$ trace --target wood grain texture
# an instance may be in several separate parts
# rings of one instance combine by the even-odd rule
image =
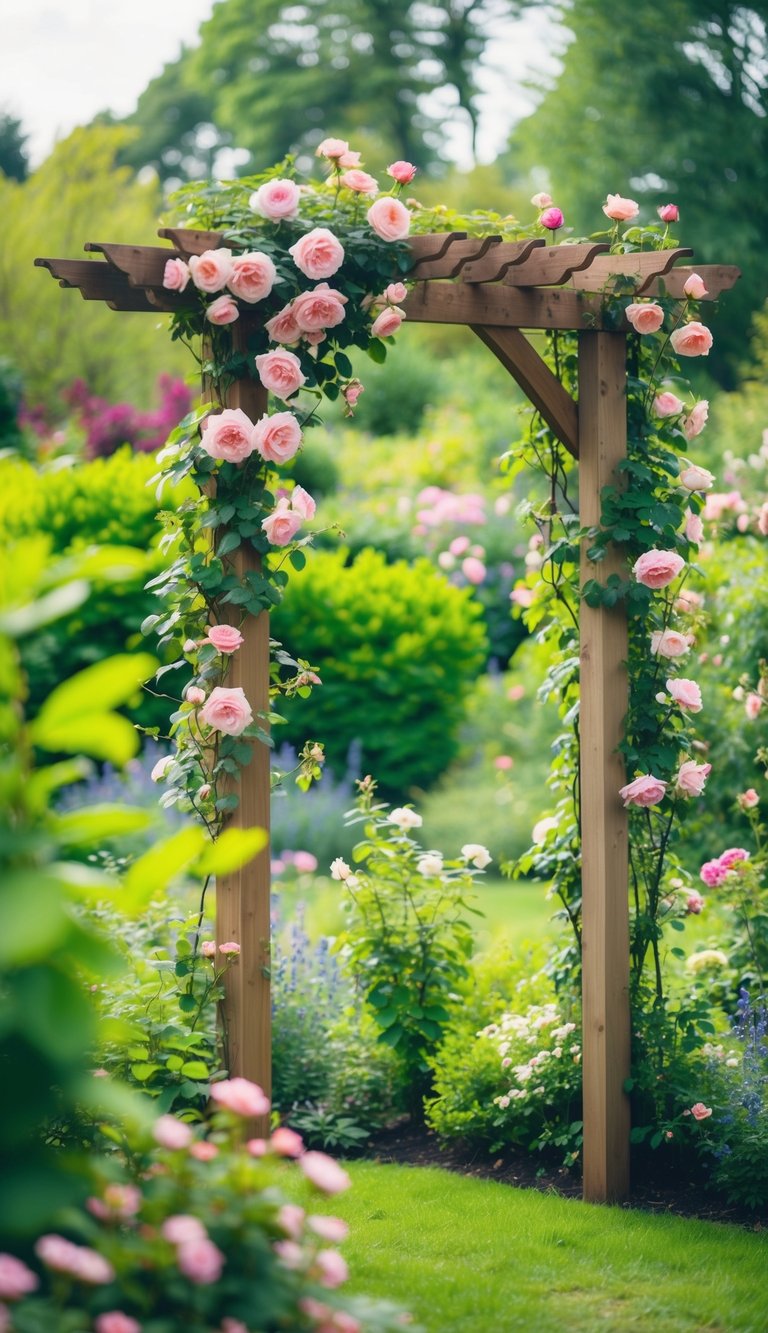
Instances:
[[[673,297],[681,298],[685,295],[683,289],[685,281],[696,272],[701,276],[707,288],[707,296],[702,300],[715,300],[722,292],[732,289],[741,276],[741,269],[732,265],[704,265],[695,268],[691,266],[676,266],[659,278],[655,278],[645,283],[642,289],[643,296],[656,296],[663,292]]]
[[[497,328],[486,326],[471,326],[474,332],[511,374],[574,458],[578,458],[578,413],[576,405],[560,382],[523,334],[515,328]]]
[[[628,818],[617,793],[626,780],[623,762],[617,751],[628,706],[627,627],[624,608],[590,608],[583,601],[580,614],[581,646],[581,799],[583,926],[583,1042],[584,1198],[595,1203],[624,1199],[629,1189],[629,1103],[623,1087],[630,1070],[628,876]],[[599,526],[601,488],[616,482],[616,467],[626,454],[626,339],[622,333],[581,333],[579,340],[580,505],[582,526]],[[598,578],[602,583],[612,571],[626,575],[626,563],[619,548],[612,549],[601,564],[594,567],[586,557],[587,539],[582,544],[581,579]]]
[[[637,252],[621,255],[604,255],[596,257],[587,269],[573,274],[571,284],[575,289],[586,292],[610,291],[618,284],[626,283],[627,278],[635,282],[635,294],[640,294],[648,284],[661,275],[668,273],[679,259],[690,257],[694,252],[689,248],[679,248],[662,251]]]
[[[510,268],[504,279],[506,284],[517,286],[556,286],[566,282],[574,273],[589,268],[595,258],[609,249],[608,244],[598,243],[552,246],[533,252],[521,265]]]
[[[576,329],[601,327],[601,304],[599,299],[570,290],[549,288],[545,289],[511,288],[502,284],[432,283],[427,281],[417,284],[402,304],[409,321],[414,322],[500,326],[535,329]]]
[[[428,256],[415,263],[408,275],[411,279],[434,278],[450,279],[457,276],[468,263],[475,261],[480,261],[493,247],[497,247],[501,241],[501,236],[487,236],[467,239],[454,239],[441,256]]]
[[[223,234],[219,232],[206,231],[181,228],[162,228],[158,230],[158,237],[170,240],[175,247],[184,256],[203,253],[208,250],[220,248],[226,243]],[[166,258],[171,256],[166,252]]]
[[[512,268],[523,263],[531,253],[544,247],[545,243],[542,239],[529,239],[518,242],[501,242],[480,260],[468,263],[461,271],[462,281],[475,283],[500,280]]]

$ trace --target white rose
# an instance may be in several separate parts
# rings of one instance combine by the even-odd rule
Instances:
[[[417,863],[417,868],[420,874],[427,876],[436,876],[441,874],[443,869],[443,857],[438,853],[430,852],[421,857]]]
[[[403,831],[409,830],[421,827],[423,822],[422,817],[410,808],[399,807],[391,811],[387,822],[396,826]]]
[[[493,860],[486,848],[479,844],[465,844],[461,850],[462,857],[470,862],[478,869],[483,869]]]

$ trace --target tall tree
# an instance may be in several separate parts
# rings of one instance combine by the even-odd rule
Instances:
[[[23,130],[22,122],[8,111],[0,111],[0,172],[8,178],[21,182],[27,178],[29,166],[25,145],[27,137]]]
[[[607,190],[637,197],[651,216],[657,204],[673,199],[682,212],[678,234],[694,247],[699,262],[734,262],[743,266],[743,281],[724,300],[711,364],[725,384],[732,383],[743,352],[749,320],[768,292],[768,35],[766,2],[746,4],[733,0],[647,0],[641,7],[633,0],[612,0],[609,13],[601,0],[574,0],[562,13],[573,36],[559,77],[534,114],[519,126],[513,139],[517,159],[548,170],[552,190],[578,230],[593,228]]]

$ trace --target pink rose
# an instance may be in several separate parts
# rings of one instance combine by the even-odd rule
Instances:
[[[666,686],[667,690],[672,698],[683,710],[691,712],[700,712],[703,706],[700,687],[695,681],[684,678],[666,680]]]
[[[301,486],[296,485],[290,497],[290,508],[295,512],[301,516],[303,520],[310,520],[315,517],[316,509],[316,503],[313,497]]]
[[[35,1252],[43,1263],[49,1268],[70,1274],[79,1280],[94,1285],[103,1285],[112,1281],[115,1275],[112,1265],[99,1253],[87,1247],[77,1245],[56,1234],[49,1234],[41,1237],[35,1244]]]
[[[331,231],[326,228],[318,227],[303,235],[289,250],[296,266],[304,275],[314,281],[327,278],[335,274],[342,264],[345,256],[344,248]]]
[[[344,307],[349,299],[344,295],[330,288],[327,283],[322,283],[313,289],[299,294],[293,302],[294,317],[302,333],[310,333],[337,326],[345,317]]]
[[[298,1240],[302,1237],[305,1214],[304,1209],[297,1205],[291,1204],[285,1204],[278,1209],[277,1218],[278,1223],[282,1230],[293,1240]]]
[[[349,150],[349,146],[347,142],[337,138],[329,138],[324,139],[318,146],[315,151],[315,155],[324,157],[330,160],[340,159],[347,154]]]
[[[215,1244],[207,1238],[184,1241],[179,1246],[177,1253],[178,1268],[184,1276],[197,1285],[210,1285],[219,1280],[225,1260],[224,1256]]]
[[[305,382],[306,378],[301,369],[300,359],[293,353],[285,350],[276,350],[255,357],[255,363],[259,377],[264,387],[281,399],[285,400],[293,396]]]
[[[346,1239],[349,1233],[349,1225],[341,1219],[325,1215],[310,1215],[307,1219],[307,1226],[318,1236],[331,1243],[341,1243]]]
[[[626,808],[632,805],[640,807],[648,807],[658,804],[663,798],[668,784],[650,774],[640,776],[620,789],[619,794]]]
[[[395,306],[387,306],[377,317],[374,321],[371,328],[371,337],[384,337],[393,335],[399,328],[405,317],[404,312]]]
[[[409,162],[403,160],[399,160],[389,165],[386,169],[386,174],[388,175],[400,185],[405,185],[411,183],[417,173],[417,168]]]
[[[237,1077],[212,1084],[210,1091],[211,1098],[221,1106],[243,1117],[254,1117],[268,1114],[270,1107],[270,1103],[260,1086],[242,1077]]]
[[[284,1240],[273,1243],[273,1249],[282,1267],[292,1271],[296,1271],[302,1268],[304,1263],[304,1253],[301,1246],[295,1240]]]
[[[289,502],[284,500],[279,502],[277,507],[273,513],[263,520],[261,526],[271,544],[275,546],[284,546],[290,543],[295,537],[303,522],[303,516],[289,507]]]
[[[190,279],[190,273],[188,265],[181,258],[171,258],[166,262],[162,284],[165,289],[182,292],[184,291]]]
[[[400,201],[389,196],[385,196],[374,202],[367,213],[368,222],[377,235],[388,242],[403,239],[408,235],[410,228],[411,215],[406,207]]]
[[[654,333],[660,329],[664,320],[664,311],[656,302],[647,302],[645,303],[632,303],[626,307],[625,314],[628,321],[636,332],[643,334],[649,334]]]
[[[552,205],[553,201],[552,197],[546,192],[539,192],[532,196],[531,201],[532,205],[537,209],[542,210]]]
[[[676,778],[676,789],[684,795],[692,797],[698,796],[703,793],[706,780],[711,771],[711,763],[699,764],[692,760],[688,760],[681,765]]]
[[[231,654],[242,646],[244,639],[241,631],[232,625],[221,625],[209,626],[208,633],[204,642],[210,642],[220,653]]]
[[[478,585],[484,581],[487,573],[486,565],[478,558],[470,555],[463,560],[461,568],[464,575],[471,584]]]
[[[718,858],[702,864],[700,871],[700,877],[707,886],[711,888],[718,887],[724,883],[727,873],[727,868],[722,866]]]
[[[351,416],[354,408],[360,396],[364,391],[364,385],[358,380],[352,380],[346,385],[342,391],[343,396],[349,409],[346,415]],[[768,504],[765,509],[768,511]]]
[[[192,1215],[174,1214],[165,1219],[160,1228],[161,1234],[166,1240],[175,1245],[207,1238],[207,1232],[205,1227],[199,1219]]]
[[[652,405],[654,413],[658,416],[663,417],[680,414],[684,409],[684,404],[677,396],[670,392],[664,391],[655,397]]]
[[[103,1313],[96,1318],[94,1327],[97,1333],[141,1333],[141,1325],[134,1319],[121,1311],[116,1310]]]
[[[300,197],[300,188],[294,181],[284,178],[276,178],[263,184],[249,197],[249,206],[255,212],[271,221],[280,221],[284,219],[292,219],[297,216]]]
[[[240,735],[253,721],[252,710],[241,687],[231,688],[218,686],[213,689],[199,715],[202,721],[211,728],[224,734],[234,736]]]
[[[200,800],[206,800],[209,796],[212,789],[211,784],[205,782],[198,790],[197,795]]]
[[[657,208],[657,213],[663,223],[667,224],[679,221],[679,211],[678,206],[672,203],[668,203]]]
[[[337,167],[346,169],[359,167],[361,162],[361,152],[352,150],[346,150],[337,160]]]
[[[674,351],[677,355],[688,356],[707,356],[713,344],[713,338],[710,330],[699,322],[693,321],[673,331],[669,337]]]
[[[242,1321],[232,1318],[226,1317],[222,1320],[221,1329],[221,1333],[250,1333],[246,1325]]]
[[[397,305],[407,297],[407,289],[404,283],[400,282],[389,283],[383,293],[383,299],[388,303],[392,305]]]
[[[686,896],[686,907],[689,914],[700,914],[703,908],[705,901],[703,897],[697,891],[693,890]]]
[[[218,951],[223,957],[232,959],[238,957],[241,952],[241,945],[234,941],[230,941],[218,945]]]
[[[681,556],[675,552],[663,550],[650,550],[639,557],[633,567],[633,574],[638,582],[651,589],[660,589],[665,587],[679,576],[685,566],[685,562]]]
[[[746,715],[749,720],[755,720],[758,716],[762,708],[764,702],[759,694],[751,692],[746,695],[744,706]]]
[[[738,796],[738,803],[741,809],[746,810],[755,808],[759,802],[759,798],[755,789],[750,788]]]
[[[192,255],[189,260],[189,270],[194,285],[201,291],[210,293],[219,291],[226,286],[232,271],[232,255],[229,249],[222,248],[217,250],[209,250],[200,255]]]
[[[764,536],[768,536],[768,501],[762,505],[758,514],[757,524],[759,532]]]
[[[333,1289],[343,1284],[348,1278],[348,1267],[342,1256],[336,1250],[319,1250],[315,1257],[315,1263],[319,1273],[319,1280],[321,1285],[329,1289]]]
[[[239,310],[237,305],[230,295],[224,294],[219,297],[208,306],[205,313],[208,321],[217,326],[223,326],[235,322],[239,317]]]
[[[539,223],[547,229],[554,231],[562,227],[564,220],[564,216],[561,210],[556,207],[547,207],[541,214],[539,218]]]
[[[690,1112],[697,1121],[700,1121],[705,1119],[712,1115],[712,1109],[707,1107],[702,1103],[700,1102],[695,1104],[690,1108]]]
[[[302,433],[297,418],[290,412],[286,411],[263,416],[253,429],[253,443],[256,450],[266,461],[284,463],[295,455],[302,443]]]
[[[706,297],[708,293],[703,280],[699,274],[693,273],[689,277],[684,284],[683,289],[685,295],[690,299],[698,300]]]
[[[677,631],[668,629],[664,631],[653,631],[651,635],[651,654],[671,658],[676,658],[687,654],[694,641],[694,636],[690,634],[682,634]]]
[[[255,447],[254,426],[246,414],[239,408],[227,409],[206,419],[201,436],[201,446],[211,457],[236,464],[244,462],[250,455]]]
[[[724,851],[718,859],[720,864],[725,871],[732,869],[734,865],[750,860],[749,852],[742,848],[729,848]]]
[[[19,1300],[39,1287],[39,1280],[36,1274],[17,1258],[7,1253],[0,1253],[0,1299],[7,1301]]]
[[[278,1155],[287,1157],[296,1158],[300,1157],[304,1150],[304,1144],[300,1135],[290,1128],[284,1126],[280,1126],[273,1131],[269,1141],[269,1148]]]
[[[705,491],[711,489],[715,479],[711,472],[697,465],[692,465],[682,470],[679,476],[680,483],[687,489],[691,491]]]
[[[271,341],[286,344],[298,342],[302,334],[302,330],[297,322],[293,305],[289,304],[264,324],[265,328]]]
[[[163,1115],[155,1123],[152,1131],[154,1139],[160,1146],[173,1151],[187,1149],[193,1138],[193,1134],[189,1125],[178,1120],[170,1115]]]
[[[637,216],[640,210],[637,202],[619,195],[608,193],[606,203],[601,207],[604,214],[611,219],[617,221],[628,221]]]
[[[140,1210],[142,1199],[141,1192],[134,1186],[114,1183],[105,1186],[103,1198],[89,1198],[86,1202],[87,1210],[101,1220],[115,1219],[126,1220],[134,1216]]]
[[[246,1141],[246,1149],[250,1155],[256,1158],[261,1158],[266,1154],[267,1148],[266,1140],[262,1138],[254,1138]]]
[[[349,1188],[351,1184],[350,1178],[334,1159],[324,1153],[316,1151],[311,1151],[303,1154],[299,1159],[299,1165],[303,1173],[309,1181],[326,1194],[334,1194],[342,1192]]]
[[[198,1161],[205,1162],[212,1160],[218,1156],[219,1150],[217,1146],[208,1140],[202,1140],[192,1144],[189,1150],[189,1154]]]
[[[214,941],[204,941],[201,945],[201,956],[208,958],[215,958],[216,954],[216,945]]]
[[[699,435],[703,429],[708,418],[709,410],[709,404],[708,400],[700,400],[693,407],[683,423],[683,429],[686,436],[689,440]]]
[[[703,535],[703,524],[699,515],[695,514],[691,511],[687,511],[685,526],[685,536],[689,541],[698,545],[702,541]]]
[[[263,252],[255,251],[236,256],[232,262],[232,271],[227,283],[230,291],[243,300],[251,304],[257,303],[269,295],[277,278],[277,271],[271,258]]]
[[[375,195],[378,191],[378,182],[365,171],[353,168],[340,176],[339,181],[340,185],[358,194]]]
[[[191,685],[184,691],[184,698],[186,702],[196,706],[205,702],[205,692],[202,688]]]

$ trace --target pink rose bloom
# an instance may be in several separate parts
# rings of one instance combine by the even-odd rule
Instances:
[[[378,183],[373,177],[363,170],[354,168],[345,172],[339,179],[340,185],[358,194],[375,195],[378,191]]]
[[[275,511],[261,522],[262,528],[271,544],[278,547],[287,545],[294,539],[304,520],[301,514],[291,509],[287,501],[280,501]]]
[[[407,289],[404,283],[400,282],[395,282],[389,284],[383,293],[383,297],[389,304],[396,305],[407,298]]]
[[[211,1098],[225,1108],[244,1117],[253,1117],[268,1114],[270,1107],[270,1102],[259,1085],[241,1077],[237,1077],[212,1084],[210,1091]]]
[[[293,511],[301,515],[302,519],[308,521],[315,517],[316,509],[316,501],[302,486],[296,485],[290,497],[290,506]]]
[[[499,771],[510,771],[514,766],[514,759],[508,755],[500,755],[495,757],[494,762],[494,767]]]
[[[229,249],[224,248],[216,250],[209,250],[200,255],[192,255],[189,260],[189,270],[194,285],[203,292],[212,293],[222,290],[227,284],[232,271],[232,255]]]
[[[7,1301],[19,1300],[24,1296],[36,1290],[39,1286],[39,1280],[36,1274],[17,1258],[7,1253],[0,1253],[0,1299]]]
[[[264,387],[281,399],[285,400],[293,396],[305,382],[306,378],[302,371],[299,358],[292,352],[285,350],[276,350],[255,357],[255,363],[259,377]]]
[[[254,425],[241,409],[225,409],[220,413],[209,416],[204,423],[201,438],[201,446],[211,457],[236,464],[242,463],[252,453],[255,446],[254,435]]]
[[[246,1325],[242,1321],[232,1318],[226,1317],[222,1320],[221,1329],[221,1333],[249,1333]]]
[[[349,1233],[349,1225],[341,1219],[335,1217],[323,1215],[310,1215],[307,1219],[307,1225],[318,1236],[331,1243],[341,1243],[346,1239]]]
[[[755,720],[758,716],[763,705],[763,701],[760,695],[754,692],[751,692],[746,695],[744,706],[746,715],[749,720]]]
[[[539,223],[547,229],[554,231],[562,227],[564,220],[564,216],[561,210],[556,207],[547,207],[541,214],[539,218]]]
[[[295,1158],[300,1156],[304,1150],[304,1144],[300,1135],[288,1127],[280,1126],[273,1131],[269,1141],[269,1148],[278,1155]]]
[[[325,157],[330,160],[340,159],[346,155],[349,151],[349,146],[347,142],[337,138],[328,137],[324,139],[318,146],[314,155]]]
[[[297,453],[302,441],[302,433],[297,419],[289,410],[262,417],[253,430],[253,444],[258,453],[267,461],[278,463],[285,463]]]
[[[300,197],[300,190],[296,182],[286,178],[277,178],[263,184],[250,196],[249,205],[253,211],[271,221],[280,221],[284,219],[292,219],[297,216]]]
[[[208,1140],[203,1140],[193,1143],[190,1147],[189,1154],[198,1161],[205,1162],[212,1160],[218,1156],[219,1150],[217,1146]]]
[[[314,281],[327,278],[335,274],[344,261],[345,254],[343,246],[328,228],[318,227],[303,235],[289,250],[296,266],[304,275]]]
[[[205,691],[199,687],[191,685],[185,690],[184,697],[186,702],[196,706],[205,702]]]
[[[749,860],[749,852],[742,848],[730,848],[723,852],[719,858],[719,862],[723,869],[727,871],[733,868],[734,865]]]
[[[304,1264],[304,1253],[302,1247],[294,1240],[284,1240],[273,1243],[273,1249],[279,1260],[281,1266],[291,1271],[296,1271],[302,1268]]]
[[[70,1274],[79,1280],[94,1285],[101,1285],[111,1282],[115,1275],[112,1265],[101,1255],[92,1249],[74,1244],[55,1234],[40,1237],[35,1246],[35,1252],[44,1264],[52,1269]]]
[[[473,556],[468,556],[462,562],[462,571],[467,580],[474,585],[479,585],[484,581],[487,573],[486,567],[482,560]]]
[[[277,1222],[282,1229],[292,1240],[299,1240],[302,1234],[305,1215],[304,1209],[297,1205],[287,1204],[280,1207],[277,1214]]]
[[[315,1264],[319,1272],[319,1278],[321,1285],[329,1289],[337,1288],[348,1279],[348,1267],[343,1257],[336,1250],[319,1250],[315,1257]]]
[[[254,1138],[247,1141],[246,1148],[249,1154],[255,1158],[261,1158],[266,1154],[267,1148],[266,1140],[262,1138]]]
[[[250,304],[255,304],[269,295],[277,278],[277,271],[271,258],[263,252],[255,251],[236,256],[232,262],[232,271],[227,284],[231,292]]]
[[[625,314],[628,321],[636,332],[643,334],[649,334],[654,333],[660,329],[664,320],[664,311],[656,302],[646,302],[644,303],[632,303],[626,307]]]
[[[768,501],[762,505],[758,514],[757,524],[759,532],[764,536],[768,536]]]
[[[680,414],[684,409],[684,403],[675,395],[668,391],[664,391],[655,397],[652,405],[654,413],[658,416],[663,417]]]
[[[187,1149],[193,1138],[192,1131],[188,1124],[182,1122],[170,1115],[163,1115],[155,1123],[152,1131],[154,1139],[160,1146],[170,1150],[176,1150]]]
[[[216,945],[214,941],[203,941],[200,949],[202,957],[213,958],[216,956]]]
[[[232,625],[221,625],[209,626],[208,633],[204,642],[210,642],[220,653],[231,654],[241,647],[244,642],[244,638],[240,630]]]
[[[205,783],[198,790],[197,796],[198,794],[199,799],[203,800],[207,799],[211,792],[211,784]]]
[[[86,1206],[90,1212],[101,1220],[114,1219],[126,1220],[134,1216],[139,1211],[142,1200],[141,1192],[134,1185],[108,1184],[104,1190],[103,1198],[89,1198],[86,1202]]]
[[[650,774],[640,776],[620,789],[619,795],[627,809],[629,806],[648,807],[658,804],[663,798],[668,784]]]
[[[692,712],[700,712],[703,706],[700,687],[695,681],[684,678],[666,680],[666,687],[671,697],[682,709]]]
[[[542,210],[552,205],[553,201],[552,197],[546,192],[538,192],[531,198],[531,202],[534,207],[540,210]]]
[[[679,221],[679,211],[678,206],[672,203],[660,205],[657,209],[657,214],[664,223],[667,224]]]
[[[676,789],[685,796],[694,797],[700,796],[703,792],[706,780],[711,771],[711,763],[699,764],[692,760],[688,760],[681,765],[676,778]]]
[[[241,947],[236,941],[229,941],[218,946],[218,951],[222,956],[232,958],[239,956],[241,952]]]
[[[190,279],[190,272],[187,264],[181,258],[171,258],[166,262],[162,284],[165,289],[182,292],[184,291]]]
[[[606,216],[615,221],[628,221],[636,217],[640,210],[637,202],[619,195],[608,193],[606,202],[601,209]]]
[[[703,280],[699,274],[693,273],[689,277],[684,284],[683,289],[685,295],[690,299],[698,300],[706,297],[708,293]]]
[[[318,867],[318,862],[316,857],[312,853],[301,850],[295,853],[293,862],[295,870],[299,873],[315,873]],[[315,683],[322,683],[316,676]]]
[[[319,1189],[325,1193],[330,1195],[342,1192],[350,1187],[351,1181],[348,1175],[338,1163],[328,1155],[318,1151],[310,1151],[303,1154],[299,1159],[299,1165],[306,1178]]]
[[[409,162],[403,160],[399,160],[389,165],[386,169],[386,174],[400,185],[405,185],[411,183],[417,173],[417,168]]]
[[[347,415],[352,415],[351,411],[355,406],[360,396],[364,391],[364,386],[359,380],[353,380],[348,383],[341,392],[350,410]],[[768,506],[765,507],[768,511]]]
[[[744,810],[748,810],[756,807],[759,802],[759,798],[755,789],[748,789],[738,797],[738,804]]]
[[[141,1333],[141,1326],[136,1320],[119,1310],[104,1312],[96,1318],[94,1327],[97,1333]]]
[[[695,1104],[690,1108],[690,1112],[697,1121],[700,1121],[705,1119],[712,1115],[712,1109],[707,1107],[702,1103],[700,1102]]]
[[[727,869],[722,866],[718,858],[702,864],[700,871],[700,877],[707,887],[712,888],[718,887],[724,883],[727,873]]]
[[[379,237],[386,241],[392,241],[404,239],[408,235],[410,228],[411,215],[406,207],[400,201],[389,196],[385,196],[374,202],[367,213],[367,218],[370,225]]]
[[[352,150],[346,150],[337,160],[338,167],[346,169],[359,167],[361,162],[361,152]]]
[[[289,344],[297,342],[301,338],[302,330],[297,322],[293,304],[289,304],[264,324],[265,328],[271,341],[283,344]]]
[[[687,439],[691,439],[699,435],[704,428],[708,418],[709,408],[709,404],[708,400],[702,400],[697,402],[683,422],[683,429]]]
[[[712,473],[706,469],[697,465],[691,465],[683,470],[679,476],[680,483],[687,489],[691,491],[705,491],[711,489],[715,479]]]
[[[208,1237],[181,1242],[177,1252],[178,1269],[196,1285],[210,1285],[219,1280],[225,1260],[222,1253]]]
[[[240,735],[253,721],[252,710],[242,688],[215,687],[198,715],[206,725],[223,734],[234,736]]]
[[[697,891],[693,890],[686,896],[686,907],[689,914],[700,914],[703,908],[705,900]]]
[[[371,328],[371,336],[376,337],[384,337],[394,335],[398,330],[405,317],[404,312],[396,307],[392,306],[384,309],[375,319]]]
[[[239,308],[231,296],[224,294],[219,297],[208,306],[205,313],[208,321],[217,326],[224,326],[235,322],[239,317]]]
[[[335,327],[345,319],[344,307],[349,299],[344,295],[330,288],[327,283],[320,283],[314,289],[300,293],[293,302],[293,311],[296,322],[302,333],[312,333]]]
[[[721,519],[726,512],[744,512],[745,504],[739,491],[733,490],[726,493],[713,493],[707,496],[703,513],[703,520],[716,522]]]
[[[713,344],[713,338],[710,330],[699,322],[693,321],[673,331],[669,337],[675,354],[683,356],[707,356]]]
[[[161,1235],[172,1244],[176,1245],[207,1238],[207,1232],[205,1227],[199,1219],[191,1215],[178,1214],[167,1217],[160,1227]]]
[[[694,641],[693,635],[680,633],[674,630],[667,630],[663,631],[653,631],[651,635],[651,654],[671,658],[683,657],[688,652]]]
[[[696,544],[700,544],[703,538],[703,523],[701,517],[689,510],[686,515],[685,528],[685,535],[689,541]]]
[[[677,552],[662,550],[652,550],[645,553],[638,558],[633,566],[633,574],[639,583],[651,589],[660,589],[665,587],[680,575],[685,566],[685,561]]]

